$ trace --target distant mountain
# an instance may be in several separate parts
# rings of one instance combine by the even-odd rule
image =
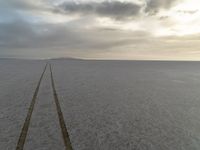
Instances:
[[[48,60],[82,60],[84,59],[70,57],[60,57],[58,58],[52,58]]]

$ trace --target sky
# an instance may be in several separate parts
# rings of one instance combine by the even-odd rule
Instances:
[[[70,57],[89,59],[117,59],[140,60],[200,60],[200,0],[36,0],[0,0],[0,58],[4,57],[15,58],[47,58]]]

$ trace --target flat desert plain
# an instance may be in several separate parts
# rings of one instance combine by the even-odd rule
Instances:
[[[32,100],[37,84],[46,64],[48,64],[40,85],[31,118],[24,146],[24,150],[64,150],[65,146],[60,125],[52,88],[50,66],[51,65],[56,90],[63,116],[73,150],[200,150],[200,62],[146,61],[107,61],[66,59],[36,60],[0,59],[0,150],[15,150]]]

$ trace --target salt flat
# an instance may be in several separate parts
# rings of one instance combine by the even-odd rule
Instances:
[[[200,62],[169,62],[137,61],[98,61],[76,60],[59,60],[48,60],[52,65],[55,82],[58,95],[65,121],[70,137],[72,145],[75,150],[130,150],[134,149],[139,150],[200,150]],[[32,96],[41,73],[46,61],[18,60],[5,60],[0,60],[0,148],[11,150],[15,148]],[[41,150],[48,149],[64,149],[63,143],[50,84],[49,74],[49,70],[47,70],[42,81],[36,105],[35,106],[25,146],[27,150],[36,148]]]
[[[4,59],[0,59],[0,149],[5,150],[11,150],[15,149],[20,132],[21,129],[26,116],[27,111],[29,106],[37,83],[40,75],[42,71],[44,63],[42,61],[20,60]]]

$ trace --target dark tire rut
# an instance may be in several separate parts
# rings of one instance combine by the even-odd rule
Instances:
[[[28,110],[26,118],[21,131],[18,141],[17,145],[16,150],[23,150],[25,142],[27,135],[27,134],[29,127],[32,114],[32,113],[34,109],[35,104],[37,97],[40,86],[42,80],[48,64],[46,64],[43,71],[38,83],[34,93],[33,97],[31,101],[31,103]]]

